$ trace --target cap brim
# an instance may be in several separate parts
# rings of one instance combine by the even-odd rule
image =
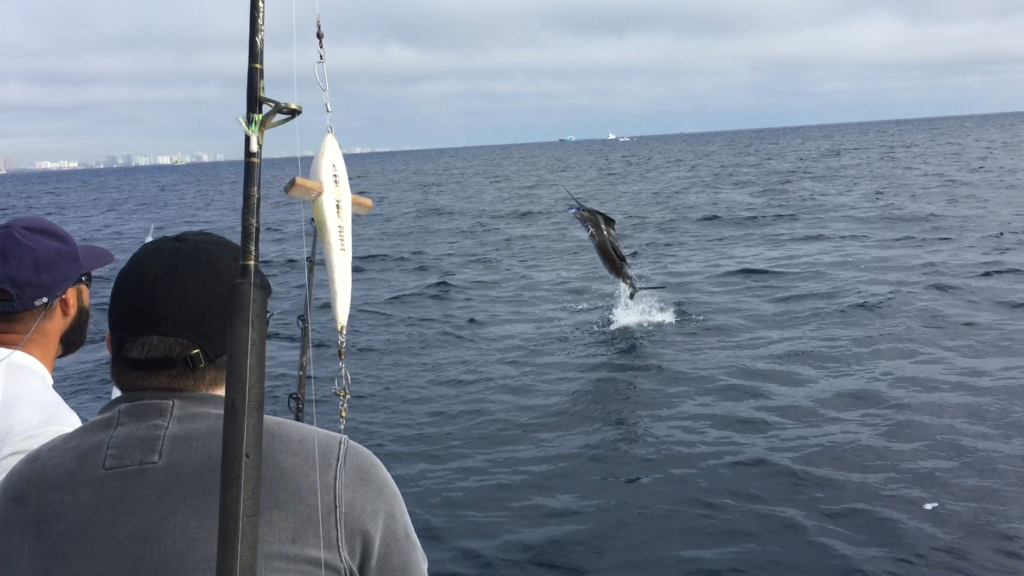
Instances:
[[[82,273],[93,271],[109,264],[114,261],[114,256],[112,252],[102,247],[91,245],[78,245],[83,267]]]

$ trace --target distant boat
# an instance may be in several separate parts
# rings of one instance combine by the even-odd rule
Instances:
[[[609,140],[616,140],[616,136],[612,133],[609,133],[606,139]]]
[[[562,142],[575,142],[576,138],[575,137],[570,135],[566,138],[560,138],[559,141]]]

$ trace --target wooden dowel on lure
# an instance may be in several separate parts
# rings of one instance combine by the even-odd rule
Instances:
[[[313,201],[323,193],[323,187],[321,183],[301,177],[293,177],[284,188],[285,193],[294,197],[309,201]],[[373,205],[373,201],[368,198],[354,194],[352,194],[352,206],[354,214],[364,215],[372,209]]]

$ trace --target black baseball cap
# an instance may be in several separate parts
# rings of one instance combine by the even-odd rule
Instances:
[[[239,245],[219,235],[200,231],[189,231],[155,239],[143,245],[128,261],[118,274],[112,287],[108,315],[108,326],[111,337],[112,356],[119,358],[124,345],[136,338],[150,336],[174,337],[192,342],[200,349],[201,358],[188,357],[168,359],[164,362],[132,362],[140,367],[165,368],[196,367],[216,360],[226,354],[230,317],[230,288],[238,278],[241,249]],[[255,286],[270,296],[271,286],[265,275],[259,270]]]
[[[68,232],[56,224],[40,217],[27,216],[10,220],[0,227],[0,289],[10,293],[13,298],[0,300],[0,312],[9,313],[24,312],[52,302],[76,282],[80,276],[109,264],[114,260],[113,254],[107,249],[91,245],[77,244]]]

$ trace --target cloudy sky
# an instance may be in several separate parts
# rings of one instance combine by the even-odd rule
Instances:
[[[312,150],[322,137],[325,124],[321,94],[313,74],[316,57],[315,18],[320,3],[336,131],[345,149],[462,146],[605,136],[658,134],[1024,110],[1024,2],[1017,0],[506,0],[373,0],[268,0],[266,17],[266,73],[268,97],[303,104],[298,137],[292,125],[268,133],[267,154]],[[204,151],[241,156],[242,132],[235,119],[244,114],[248,0],[94,0],[7,0],[0,18],[0,154],[27,164],[40,160],[97,160],[117,151],[145,154]]]

